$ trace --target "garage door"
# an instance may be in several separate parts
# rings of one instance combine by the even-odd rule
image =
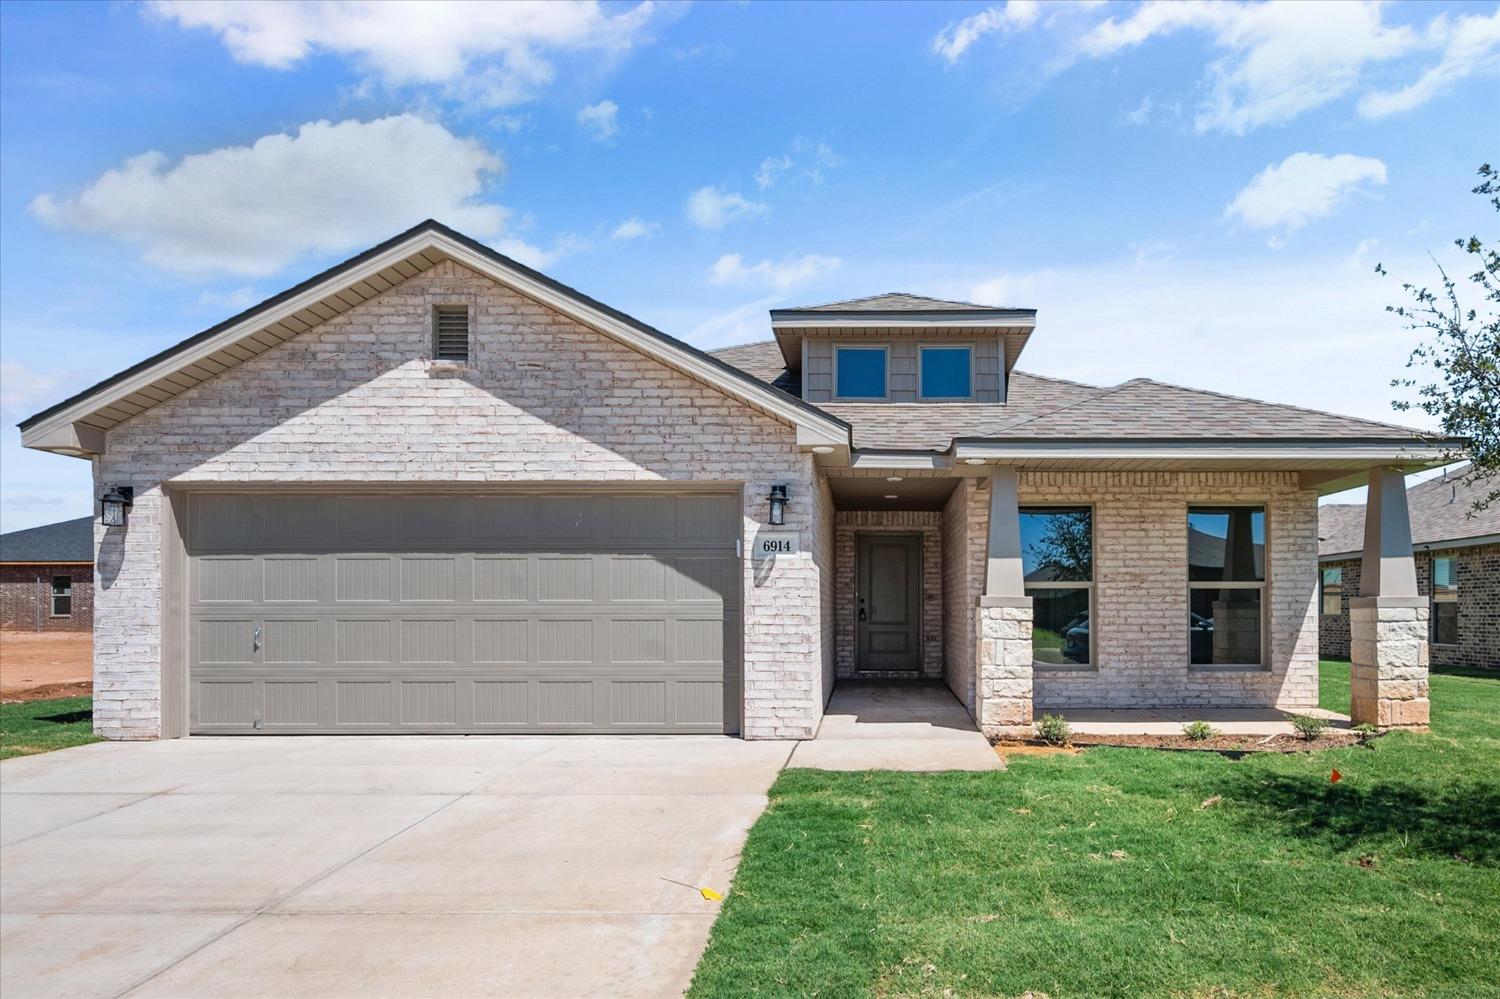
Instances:
[[[188,637],[191,731],[216,734],[597,732],[690,733],[737,731],[739,711],[740,502],[736,494],[577,494],[470,496],[194,495],[188,499]]]

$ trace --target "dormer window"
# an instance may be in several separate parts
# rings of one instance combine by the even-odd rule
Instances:
[[[837,346],[835,350],[835,396],[842,400],[867,399],[885,399],[888,394],[888,347],[859,347]]]
[[[965,400],[973,398],[973,349],[969,346],[922,346],[919,352],[920,397],[929,400]]]

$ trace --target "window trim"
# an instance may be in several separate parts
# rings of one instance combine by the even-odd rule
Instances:
[[[1190,537],[1185,529],[1182,566],[1187,579],[1185,607],[1186,662],[1189,672],[1271,672],[1269,640],[1271,636],[1270,619],[1272,572],[1272,515],[1270,502],[1220,502],[1205,500],[1187,502],[1183,516],[1183,526],[1189,529],[1189,518],[1195,509],[1202,511],[1247,509],[1261,511],[1264,519],[1263,579],[1259,581],[1193,581],[1190,577],[1187,546]],[[1221,590],[1226,589],[1251,589],[1260,591],[1259,637],[1260,663],[1194,663],[1192,658],[1191,624],[1193,590]]]
[[[1457,649],[1462,645],[1462,639],[1458,617],[1459,586],[1458,581],[1458,557],[1457,553],[1447,554],[1429,553],[1429,593],[1428,598],[1429,620],[1429,645],[1444,649]],[[1436,637],[1437,629],[1437,592],[1435,564],[1439,558],[1453,562],[1453,580],[1451,588],[1452,598],[1441,602],[1454,604],[1454,642],[1439,642]]]
[[[1343,615],[1343,566],[1320,566],[1319,577],[1319,605],[1320,617],[1335,617]],[[1337,572],[1339,576],[1338,590],[1339,606],[1337,610],[1330,612],[1327,608],[1327,593],[1326,588],[1328,584],[1327,576],[1328,572]]]
[[[1047,502],[1018,504],[1018,518],[1028,512],[1088,510],[1090,518],[1090,577],[1088,581],[1063,581],[1025,582],[1023,577],[1023,592],[1034,589],[1072,590],[1081,588],[1088,592],[1089,648],[1090,655],[1087,663],[1057,663],[1037,661],[1033,639],[1033,670],[1047,672],[1098,672],[1100,667],[1099,636],[1096,627],[1098,620],[1097,606],[1098,590],[1096,583],[1097,537],[1097,510],[1092,502]],[[1033,633],[1036,627],[1033,612]]]
[[[891,397],[892,380],[891,345],[887,343],[874,343],[870,344],[833,344],[832,398],[836,401],[888,401]],[[839,353],[846,350],[880,351],[884,359],[884,394],[871,396],[859,395],[852,396],[840,394],[839,363]]]
[[[69,618],[73,616],[72,606],[73,596],[73,578],[71,574],[55,574],[51,576],[49,588],[49,617],[58,619]],[[68,603],[68,611],[64,613],[57,612],[57,602],[59,598],[67,599]],[[65,593],[59,593],[57,585],[59,580],[66,580],[67,586]]]
[[[954,402],[973,401],[977,395],[977,388],[975,364],[976,351],[975,344],[969,342],[955,343],[918,343],[917,348],[917,396],[921,401]],[[925,393],[923,381],[924,373],[924,352],[930,349],[945,350],[965,350],[968,354],[968,386],[966,394],[954,396],[930,396]]]

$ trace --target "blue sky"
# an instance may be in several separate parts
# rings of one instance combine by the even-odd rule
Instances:
[[[1140,376],[1405,423],[1388,406],[1411,341],[1382,309],[1400,295],[1372,266],[1426,281],[1454,238],[1494,226],[1470,188],[1477,165],[1500,154],[1500,4],[1048,4],[1003,4],[347,4],[7,4],[0,8],[0,346],[5,429],[0,444],[0,521],[6,531],[90,511],[87,463],[22,450],[14,422],[430,215],[670,332],[707,348],[768,337],[767,309],[897,289],[1036,309],[1040,325],[1020,365],[1034,372],[1104,384]]]

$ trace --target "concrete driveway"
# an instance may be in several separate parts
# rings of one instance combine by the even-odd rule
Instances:
[[[766,803],[766,793],[792,746],[710,737],[410,737],[207,738],[136,744],[99,744],[3,763],[0,771],[0,993],[9,999],[31,996],[663,996],[686,988],[719,906],[666,879],[727,890],[745,834]]]

